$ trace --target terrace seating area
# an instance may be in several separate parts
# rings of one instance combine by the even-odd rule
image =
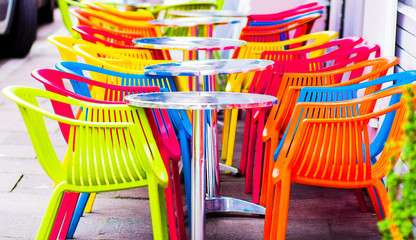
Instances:
[[[30,237],[9,229],[4,237],[47,239],[369,239],[380,239],[377,222],[391,217],[391,203],[386,185],[388,171],[399,159],[404,145],[399,144],[406,136],[403,128],[409,113],[408,104],[416,100],[408,97],[408,91],[415,91],[416,71],[392,72],[401,59],[394,56],[384,56],[382,47],[358,36],[341,38],[339,32],[327,30],[314,31],[314,24],[325,16],[326,7],[315,2],[270,14],[251,14],[222,9],[223,2],[192,2],[172,5],[64,0],[57,0],[59,8],[54,13],[61,16],[52,34],[42,36],[38,57],[45,53],[49,67],[31,68],[25,84],[7,80],[0,85],[3,95],[0,103],[6,106],[9,122],[19,119],[20,125],[7,124],[5,135],[24,134],[32,152],[31,168],[37,169],[35,175],[47,183],[39,194],[43,207],[36,207],[19,181],[30,185],[31,174],[21,176],[10,192],[20,191],[25,205],[5,214],[6,218],[15,219],[30,207],[36,212],[38,228],[27,227]],[[239,34],[238,38],[215,37],[214,31],[219,25],[230,26]],[[395,238],[400,239],[400,231],[392,225],[389,229]],[[20,161],[14,161],[9,167],[18,173]],[[4,164],[14,160],[7,155],[0,159]],[[14,194],[3,198],[13,202]],[[0,233],[4,227],[0,219]]]

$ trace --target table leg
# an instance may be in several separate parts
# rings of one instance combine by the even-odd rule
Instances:
[[[205,174],[204,137],[205,123],[204,125],[205,111],[203,110],[194,110],[192,114],[193,118],[193,125],[192,148],[193,152],[192,156],[191,169],[191,175],[192,197],[191,201],[192,205],[191,226],[191,233],[192,239],[204,239],[205,235],[205,190]]]

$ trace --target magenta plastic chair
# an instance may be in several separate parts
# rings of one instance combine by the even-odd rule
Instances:
[[[363,61],[369,58],[373,53],[375,57],[379,56],[379,45],[366,45],[353,48],[343,51],[335,51],[317,58],[298,60],[293,61],[289,60],[275,60],[280,58],[280,52],[264,52],[261,59],[267,59],[275,61],[272,79],[270,86],[257,93],[267,94],[276,96],[284,73],[296,73],[319,72],[327,71],[347,66],[347,65]],[[270,108],[266,109],[246,111],[245,129],[244,132],[240,166],[240,171],[246,177],[245,186],[245,192],[250,193],[253,189],[253,203],[259,203],[261,179],[261,174],[263,167],[263,142],[261,138],[265,124],[269,114]],[[358,69],[351,72],[350,79],[361,76],[363,69]],[[252,85],[250,89],[256,88]],[[343,79],[339,78],[339,82]],[[254,184],[253,181],[253,174],[254,176]]]
[[[174,131],[166,110],[160,109],[145,109],[154,136],[169,175],[169,186],[165,191],[168,216],[169,231],[170,239],[185,239],[186,237],[184,226],[184,220],[182,198],[180,183],[178,163],[180,159],[180,148]],[[134,87],[109,84],[95,81],[72,74],[50,69],[40,69],[32,72],[32,76],[43,84],[47,90],[63,95],[73,97],[81,100],[101,103],[124,104],[124,96],[131,94],[145,92],[155,92],[160,91],[158,87]],[[62,206],[59,211],[57,220],[54,225],[51,236],[55,237],[59,234],[59,238],[66,238],[68,230],[76,204],[76,200],[79,194],[67,194],[62,201]],[[74,91],[67,89],[64,81],[70,81]],[[62,131],[65,137],[65,130],[61,128]]]

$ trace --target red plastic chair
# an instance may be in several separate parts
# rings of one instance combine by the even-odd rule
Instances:
[[[131,38],[119,36],[119,35],[111,33],[108,30],[98,29],[86,26],[73,26],[72,29],[80,34],[82,39],[94,43],[100,43],[106,46],[118,48],[123,48],[138,49],[134,44]],[[154,60],[171,60],[169,52],[170,51],[154,49],[149,49],[152,55]]]
[[[405,134],[402,125],[406,120],[408,111],[407,102],[416,100],[403,97],[407,91],[406,87],[402,86],[385,90],[356,99],[337,102],[302,102],[297,104],[294,110],[290,127],[272,171],[272,187],[275,191],[268,195],[264,234],[263,238],[285,240],[291,182],[333,188],[367,188],[372,193],[374,188],[378,198],[374,194],[369,195],[375,209],[380,204],[386,217],[389,218],[390,206],[390,200],[386,189],[381,180],[387,173],[391,165],[391,161],[395,162],[399,158],[403,144],[393,144],[401,141]],[[390,132],[378,159],[372,166],[370,153],[372,141],[370,140],[368,130],[370,119],[387,117],[390,113],[395,117],[389,124]],[[390,101],[389,106],[378,111],[363,111],[363,107],[374,105],[378,102],[390,99],[395,100],[401,95],[398,101]],[[416,86],[410,85],[414,92]]]
[[[267,14],[257,14],[249,15],[248,17],[247,26],[248,26],[250,22],[257,21],[273,21],[282,20],[286,18],[306,13],[314,11],[324,10],[325,6],[320,5],[319,6],[317,2],[312,2],[314,3],[309,3],[297,6],[297,7],[287,10],[275,13]]]
[[[168,212],[169,234],[171,239],[185,239],[183,208],[179,174],[178,162],[180,159],[180,148],[172,125],[165,109],[145,109],[153,133],[169,175],[169,186],[165,189],[167,212]],[[109,84],[95,81],[72,74],[50,69],[40,69],[32,72],[32,76],[39,81],[44,84],[46,90],[85,101],[101,103],[124,104],[124,96],[135,93],[160,91],[158,87],[134,87]],[[52,232],[52,236],[57,236],[59,232],[60,237],[66,237],[69,226],[76,205],[77,193],[76,196],[66,196],[73,199],[72,203],[60,209],[59,214],[60,218],[63,223],[62,227],[59,221],[55,224]],[[65,127],[60,126],[64,136],[67,136]],[[70,81],[74,90],[68,88],[68,81]],[[63,219],[65,215],[69,216]],[[54,110],[59,111],[59,109]]]
[[[312,14],[289,22],[277,25],[271,26],[266,26],[244,27],[242,30],[239,39],[249,42],[271,42],[282,41],[299,37],[310,33],[315,22],[318,19],[323,15],[320,14]],[[299,46],[294,46],[291,48],[298,47]]]

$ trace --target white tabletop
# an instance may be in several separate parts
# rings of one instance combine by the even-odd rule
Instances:
[[[260,94],[248,93],[222,92],[205,92],[191,91],[189,92],[160,92],[137,94],[130,95],[125,97],[126,103],[132,106],[150,108],[173,109],[179,109],[200,110],[209,109],[213,110],[238,108],[242,109],[251,108],[258,108],[271,106],[277,104],[277,98],[273,96]]]
[[[136,47],[142,48],[153,49],[164,49],[187,50],[221,50],[234,49],[241,46],[246,44],[246,42],[241,40],[225,38],[189,37],[153,37],[151,38],[144,38],[134,39],[133,41]]]

